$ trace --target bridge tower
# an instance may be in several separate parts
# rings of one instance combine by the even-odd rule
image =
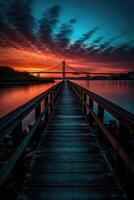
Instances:
[[[66,67],[65,59],[62,63],[62,68],[63,80],[65,80],[65,65]]]
[[[37,76],[38,77],[40,77],[40,73],[38,71]]]
[[[90,80],[91,79],[90,74],[91,73],[87,73],[87,79]]]

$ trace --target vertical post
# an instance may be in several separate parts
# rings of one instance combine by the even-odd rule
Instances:
[[[38,142],[40,138],[41,132],[41,120],[31,140],[31,145],[33,149],[36,148]],[[35,109],[35,120],[37,121],[41,114],[41,102],[40,102]]]
[[[89,106],[92,111],[93,109],[93,101],[89,96]]]
[[[24,153],[20,158],[16,165],[14,170],[13,173],[14,183],[17,190],[19,188],[24,176]],[[13,130],[12,133],[13,144],[13,148],[16,149],[17,147],[18,145],[19,147],[19,142],[21,141],[22,133],[22,122],[21,120]]]
[[[88,99],[89,103],[88,101],[89,107],[92,111],[93,109],[93,101],[90,97],[89,95],[89,101]],[[91,114],[89,109],[89,119],[91,122],[92,124],[93,119]]]
[[[85,92],[83,90],[83,111],[86,115],[87,113],[87,105],[86,107],[87,100],[87,96]]]
[[[118,134],[119,143],[126,149],[129,154],[131,154],[130,144],[130,140],[131,140],[129,137],[129,131],[125,125],[119,121]],[[125,164],[117,154],[117,170],[121,179],[124,181],[122,182],[125,182],[127,177],[127,168]]]
[[[55,87],[57,88],[54,88],[53,93],[53,100],[54,102],[57,96],[57,93],[59,89],[59,87]]]
[[[53,101],[55,101],[56,91],[56,89],[54,87],[53,94]]]
[[[17,126],[13,129],[12,134],[13,145],[15,149],[19,144],[19,142],[21,138],[22,134],[22,121],[20,121]]]
[[[66,66],[65,59],[62,63],[62,70],[63,80],[65,80],[65,72],[66,74],[65,70]]]
[[[79,105],[79,88],[78,87],[76,88],[77,92],[77,102]]]
[[[101,144],[105,143],[105,138],[103,136],[102,131],[97,125],[97,132],[98,140],[99,140]],[[102,123],[104,119],[104,110],[98,103],[98,117],[101,121]]]
[[[79,107],[81,105],[81,101],[80,96],[81,98],[81,91],[79,87],[78,90],[78,99]]]
[[[53,108],[53,89],[52,92],[50,94],[50,114],[52,112]]]
[[[80,108],[82,108],[82,91],[80,87]]]
[[[45,99],[45,120],[47,123],[49,114],[48,101],[48,94]]]
[[[39,103],[35,109],[35,119],[37,120],[41,113],[41,104]]]
[[[90,73],[87,73],[87,79],[90,80]]]
[[[83,91],[82,89],[81,92],[81,109],[83,113],[83,106],[84,104],[83,105],[84,100],[83,96],[84,98]]]
[[[99,119],[103,122],[104,118],[104,110],[99,104],[98,107],[98,115]]]

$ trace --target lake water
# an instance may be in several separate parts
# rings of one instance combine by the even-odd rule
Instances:
[[[29,85],[23,86],[15,86],[7,88],[0,88],[0,117],[1,117],[5,115],[11,111],[12,111],[18,107],[29,101],[31,99],[45,91],[55,84],[57,83],[48,83],[46,84]]]
[[[115,103],[129,111],[129,112],[134,113],[134,81],[98,81],[92,80],[94,81],[76,81],[76,82],[94,92]],[[36,96],[43,92],[55,84],[56,83],[50,83],[48,84],[31,85],[27,86],[20,86],[5,88],[0,88],[0,117],[4,116],[4,115],[30,100],[31,99]]]
[[[95,81],[97,80],[92,80],[90,81],[74,81],[77,83],[95,93],[103,97],[120,106],[130,112],[134,114],[134,81],[118,80],[110,81],[112,80],[101,80]]]

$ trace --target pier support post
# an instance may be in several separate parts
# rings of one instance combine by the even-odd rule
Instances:
[[[81,88],[80,95],[81,101],[80,105],[81,107],[81,111],[83,108],[83,92]]]
[[[90,111],[91,110],[93,110],[93,101],[90,97],[91,96],[87,96],[89,97],[88,101],[89,110],[89,114],[88,112],[90,122],[92,123],[93,119],[91,114]]]
[[[50,114],[52,112],[53,108],[53,102],[54,104],[53,100],[53,96],[54,98],[53,90],[50,94]]]
[[[126,149],[129,154],[131,154],[130,145],[131,139],[129,142],[129,131],[124,124],[119,121],[118,134],[118,139],[120,144]],[[117,154],[117,169],[118,173],[121,178],[122,179],[124,178],[122,177],[127,177],[127,168],[125,164]],[[125,181],[127,180],[122,180]]]
[[[79,106],[81,106],[81,89],[79,87],[78,91],[79,97],[78,95],[79,102]]]
[[[38,104],[36,108],[35,109],[35,120],[37,120],[41,113],[41,104]]]
[[[77,86],[76,91],[77,102],[79,105],[79,88]]]
[[[87,96],[85,92],[83,92],[83,111],[86,115],[87,113],[87,105],[86,107],[87,100]]]
[[[104,109],[100,106],[98,104],[98,115],[99,119],[103,122],[104,118]]]
[[[100,142],[102,144],[106,142],[105,139],[104,135],[103,137],[103,132],[97,125],[97,135],[98,139]],[[98,116],[98,117],[103,124],[104,118],[104,110],[99,104],[98,106],[98,114],[97,112]]]
[[[18,146],[22,136],[22,121],[20,121],[17,126],[13,129],[12,133],[13,147],[16,148]]]
[[[48,120],[49,113],[48,100],[48,96],[46,96],[45,101],[45,124]]]

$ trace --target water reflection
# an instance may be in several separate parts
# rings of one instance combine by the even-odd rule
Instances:
[[[113,102],[129,111],[129,112],[134,113],[134,81],[102,81],[98,80],[100,81],[74,81],[94,92]],[[34,97],[38,95],[52,86],[55,83],[51,83],[47,84],[34,85],[24,86],[19,86],[7,88],[0,88],[0,117],[15,109],[21,105],[25,103]]]
[[[95,93],[102,96],[103,97],[120,106],[132,113],[134,113],[134,81],[130,81],[122,80],[124,81],[118,80],[120,81],[116,80],[112,81],[108,80],[102,80],[94,81],[96,80],[89,81],[90,80],[86,81],[74,81],[77,83],[84,87],[85,87]]]
[[[27,102],[31,99],[43,92],[45,91],[56,83],[50,83],[48,84],[42,84],[34,85],[24,86],[20,86],[5,88],[0,88],[0,117],[4,116],[6,114],[15,109],[21,105]]]

